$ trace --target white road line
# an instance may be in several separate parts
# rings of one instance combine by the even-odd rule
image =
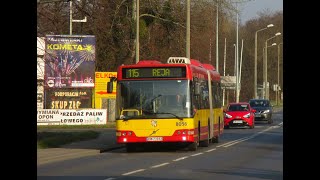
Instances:
[[[249,138],[243,139],[241,140],[227,145],[223,146],[224,147],[228,147],[241,142],[245,141],[249,139],[252,139],[252,137],[247,137]]]
[[[144,169],[140,169],[138,170],[132,171],[127,173],[121,174],[124,176],[132,174],[146,170]]]
[[[232,143],[239,141],[243,139],[246,139],[248,137],[243,137],[245,138],[242,138],[228,142],[224,144],[216,146],[218,147],[225,146]]]
[[[251,139],[260,134],[270,130],[270,129],[274,128],[278,128],[284,123],[282,122],[275,126],[272,126],[259,132],[248,137],[245,137],[235,140],[222,144],[216,147],[228,147],[241,142]],[[122,174],[124,176],[132,174],[143,171],[147,170],[145,169],[141,169],[137,170]],[[151,168],[155,168],[163,166],[170,164],[169,162],[168,162],[157,165],[149,167]],[[179,161],[188,158],[188,156],[185,156],[180,158],[172,160],[173,161]],[[216,148],[211,149],[204,152],[210,152],[216,150]],[[190,156],[197,156],[202,154],[204,153],[197,153]],[[117,178],[115,178],[108,178],[104,180],[113,180]]]
[[[106,178],[108,179],[103,179],[106,180],[113,180],[117,178]]]
[[[167,165],[170,163],[166,162],[168,163],[164,163],[157,165],[151,167],[151,168],[155,168]]]
[[[211,149],[204,152],[210,152],[216,150],[216,148],[213,148],[215,149]]]
[[[188,156],[186,156],[179,158],[172,161],[178,161],[188,158]]]
[[[197,156],[202,154],[204,153],[199,153],[191,155],[192,156]]]
[[[252,135],[248,137],[241,138],[237,140],[231,141],[221,145],[217,146],[218,147],[228,147],[243,141],[245,141],[249,139],[251,139],[258,135],[270,130],[274,128],[279,128],[279,125],[281,125],[284,123],[283,122],[279,123],[279,124],[275,126],[271,126],[266,129],[263,130]]]

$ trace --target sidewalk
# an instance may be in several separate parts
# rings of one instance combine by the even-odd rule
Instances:
[[[60,148],[56,148],[40,149],[37,150],[37,165],[42,165],[48,163],[55,162],[67,159],[70,159],[82,157],[90,155],[95,155],[110,150],[119,148],[124,147],[124,145],[118,144],[116,142],[115,128],[110,128],[106,129],[100,129],[96,131],[102,132],[98,138],[91,140],[77,142],[65,145]],[[72,130],[63,130],[66,131],[75,131],[74,129]]]

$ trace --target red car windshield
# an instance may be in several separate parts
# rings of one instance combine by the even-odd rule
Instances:
[[[228,111],[249,111],[249,108],[247,104],[237,104],[235,105],[230,105],[228,109]]]

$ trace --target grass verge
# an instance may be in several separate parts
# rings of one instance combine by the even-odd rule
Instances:
[[[82,141],[92,139],[94,139],[98,137],[100,133],[92,130],[88,130],[90,131],[76,132],[38,132],[37,135],[37,147],[41,149],[46,148],[57,148],[63,145],[73,142]]]

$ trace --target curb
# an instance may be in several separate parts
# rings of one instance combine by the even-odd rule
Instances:
[[[102,149],[100,149],[100,153],[104,153],[105,152],[114,150],[123,148],[126,146],[122,145],[115,145],[117,146]]]

